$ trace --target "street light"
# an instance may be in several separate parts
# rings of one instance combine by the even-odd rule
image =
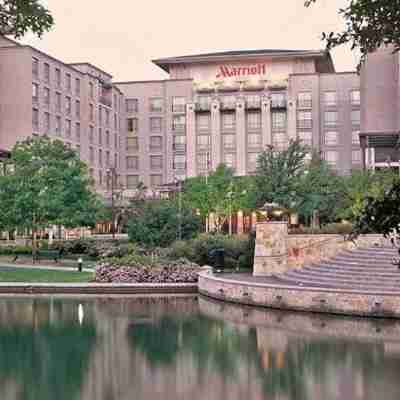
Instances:
[[[106,170],[107,176],[107,185],[109,189],[110,187],[110,177],[111,179],[111,220],[112,218],[111,227],[112,239],[115,239],[115,214],[114,195],[116,179],[116,171],[115,167],[111,167]]]

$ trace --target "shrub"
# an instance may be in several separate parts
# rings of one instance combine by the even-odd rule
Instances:
[[[353,227],[352,224],[346,223],[332,223],[330,224],[324,225],[318,228],[306,227],[291,228],[289,232],[291,234],[337,234],[346,235],[352,232]]]
[[[9,245],[5,246],[0,246],[0,255],[32,255],[32,247],[27,245]]]

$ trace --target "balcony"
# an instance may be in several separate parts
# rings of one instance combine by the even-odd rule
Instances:
[[[287,107],[287,102],[286,98],[280,98],[278,99],[271,99],[271,109],[286,109]]]
[[[173,169],[176,170],[185,170],[186,168],[186,163],[184,162],[178,162],[173,164]]]
[[[251,109],[260,109],[261,107],[261,99],[246,99],[246,109],[250,110]]]
[[[186,144],[178,143],[174,144],[173,145],[173,150],[176,152],[185,152],[186,150]]]
[[[195,105],[195,111],[200,112],[206,112],[211,110],[211,101],[207,101],[209,102],[196,102]]]
[[[182,123],[177,123],[172,126],[172,130],[175,132],[180,132],[185,131],[186,124]]]
[[[232,100],[221,100],[220,107],[221,110],[235,110],[236,108],[236,101]]]

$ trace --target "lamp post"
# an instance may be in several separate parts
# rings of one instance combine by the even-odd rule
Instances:
[[[107,176],[107,185],[110,190],[110,185],[111,187],[111,218],[112,220],[111,225],[111,229],[112,239],[115,239],[115,210],[114,197],[115,185],[116,171],[115,167],[111,167],[106,170]],[[110,183],[110,177],[111,179],[111,186]]]

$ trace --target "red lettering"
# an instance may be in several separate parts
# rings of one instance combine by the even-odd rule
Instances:
[[[266,75],[266,64],[254,64],[256,65],[246,67],[238,66],[240,67],[235,67],[223,65],[219,66],[219,70],[216,75],[216,78],[225,78],[235,76],[258,75]]]

